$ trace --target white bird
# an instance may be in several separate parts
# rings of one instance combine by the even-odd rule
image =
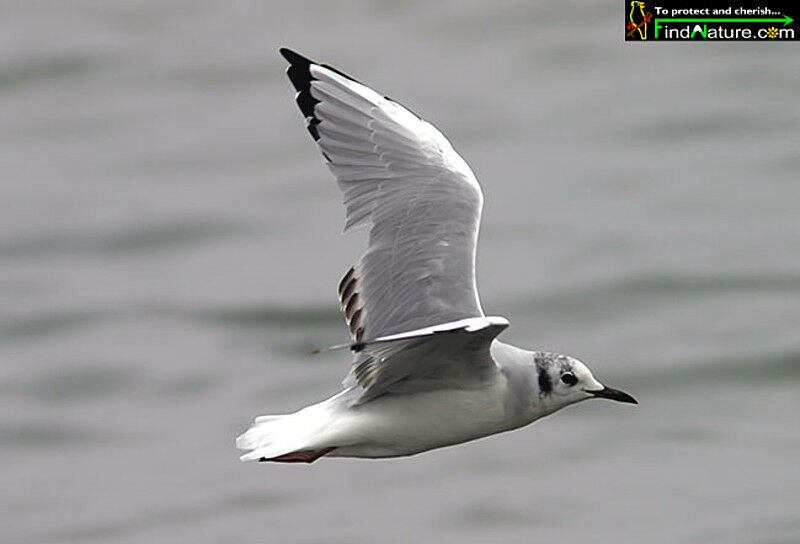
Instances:
[[[369,248],[338,284],[340,300],[353,341],[354,361],[338,395],[290,414],[259,416],[252,427],[237,439],[237,447],[248,451],[241,460],[310,463],[323,456],[373,458],[406,456],[519,428],[571,404],[598,397],[636,404],[634,397],[601,384],[581,361],[566,355],[518,348],[495,339],[510,324],[505,318],[485,316],[479,300],[474,267],[483,196],[474,173],[437,129],[397,102],[378,93],[327,64],[318,64],[288,49],[279,50],[290,64],[287,74],[297,91],[296,99],[311,134],[344,195],[346,230],[361,225],[369,226]]]

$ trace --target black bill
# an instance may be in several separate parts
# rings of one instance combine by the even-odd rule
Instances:
[[[596,397],[603,398],[625,403],[638,404],[637,400],[629,394],[619,390],[608,387],[605,387],[600,390],[587,390],[586,392],[591,394]]]

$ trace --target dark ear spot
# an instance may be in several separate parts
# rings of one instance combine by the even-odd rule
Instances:
[[[550,377],[545,367],[539,365],[538,370],[538,382],[540,393],[547,394],[551,393],[552,389],[552,382]]]

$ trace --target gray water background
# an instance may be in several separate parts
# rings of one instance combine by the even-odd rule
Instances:
[[[800,543],[800,183],[800,81],[797,43],[624,44],[618,2],[218,2],[192,1],[56,2],[5,2],[0,20],[0,218],[0,538],[7,543],[344,543],[447,542]],[[474,170],[487,193],[478,264],[484,308],[513,322],[502,338],[518,345],[568,352],[586,361],[601,380],[637,395],[640,407],[597,401],[574,406],[523,430],[398,461],[323,460],[310,466],[240,464],[232,442],[257,414],[291,411],[335,393],[349,363],[346,353],[308,356],[309,349],[347,340],[334,293],[337,280],[362,250],[363,236],[340,237],[343,215],[336,186],[303,128],[277,47],[284,44],[342,69],[408,105],[443,130]]]

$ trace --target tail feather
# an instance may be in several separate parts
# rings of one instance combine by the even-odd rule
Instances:
[[[253,426],[237,438],[236,447],[243,450],[252,450],[239,458],[244,461],[258,460],[262,458],[272,458],[287,454],[303,446],[296,438],[297,433],[292,431],[291,426],[286,422],[290,415],[268,415],[258,417]]]
[[[268,422],[280,419],[281,418],[286,417],[286,413],[282,415],[264,415],[256,417],[255,422],[257,424],[265,423]]]
[[[328,422],[328,413],[323,404],[308,407],[295,413],[282,415],[265,415],[257,418],[252,426],[236,440],[237,448],[250,451],[239,458],[244,461],[272,460],[278,458],[294,458],[288,455],[297,452],[316,452],[335,445],[327,443],[324,430]]]

